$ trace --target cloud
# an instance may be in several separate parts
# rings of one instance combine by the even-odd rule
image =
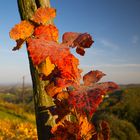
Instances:
[[[108,47],[114,49],[118,49],[120,47],[118,45],[111,41],[107,39],[101,39],[99,40],[102,45],[106,47]]]
[[[118,83],[121,84],[138,83],[140,83],[140,64],[131,63],[127,64],[109,64],[93,65],[81,65],[81,67],[83,70],[82,76],[83,75],[91,70],[98,70],[96,69],[100,70],[106,74],[108,74],[99,82],[108,81],[113,81]]]
[[[116,67],[121,68],[129,67],[136,68],[140,68],[140,64],[131,63],[129,64],[104,64],[96,65],[96,67],[105,67],[118,68]],[[82,65],[79,67],[84,68],[90,68],[88,69],[93,68],[94,68],[94,65]]]
[[[132,44],[137,44],[139,40],[139,37],[136,35],[135,34],[132,38]]]
[[[121,68],[129,67],[136,68],[140,68],[140,64],[131,63],[133,64],[129,63],[131,64],[106,64],[96,66],[98,67],[110,67],[114,68],[112,67],[116,68],[118,67]]]

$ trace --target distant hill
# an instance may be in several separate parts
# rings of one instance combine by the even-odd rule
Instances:
[[[121,86],[119,87],[125,88],[129,88],[140,87],[140,84],[122,84],[118,86]]]
[[[105,98],[98,110],[93,118],[93,122],[97,124],[100,120],[104,120],[108,122],[110,126],[111,130],[111,140],[140,140],[140,97],[140,85],[138,84],[131,84],[127,85],[120,85],[121,89],[111,94],[109,94],[109,98]]]

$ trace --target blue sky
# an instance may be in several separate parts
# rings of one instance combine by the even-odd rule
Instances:
[[[102,71],[108,75],[102,81],[114,81],[120,84],[136,83],[140,83],[140,7],[140,1],[138,0],[87,0],[60,0],[62,1],[55,0],[51,0],[51,6],[57,9],[57,16],[54,21],[60,32],[60,40],[63,33],[67,31],[84,32],[90,33],[93,37],[95,42],[92,46],[92,48],[88,49],[85,56],[81,57],[77,55],[80,60],[80,66],[86,73],[92,69],[97,69]],[[19,12],[18,14],[17,0],[8,0],[6,1],[1,1],[0,10],[0,66],[0,84],[7,83],[12,83],[14,84],[22,82],[22,76],[25,75],[25,82],[31,82],[27,56],[26,51],[24,46],[20,51],[14,52],[10,51],[15,44],[15,42],[9,38],[9,31],[16,23],[20,22]]]

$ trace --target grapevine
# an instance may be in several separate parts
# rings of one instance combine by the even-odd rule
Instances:
[[[107,82],[99,83],[100,79],[106,74],[98,70],[93,70],[89,72],[83,76],[83,85],[80,84],[82,70],[78,68],[79,64],[79,60],[71,53],[70,49],[75,49],[78,54],[84,56],[86,49],[91,47],[94,42],[90,34],[86,33],[68,32],[64,33],[62,39],[62,43],[58,43],[59,32],[56,26],[48,23],[49,20],[55,18],[56,14],[56,10],[53,8],[46,7],[44,8],[38,8],[35,13],[29,21],[25,20],[16,25],[11,29],[10,33],[10,37],[17,43],[13,50],[19,50],[24,42],[28,43],[27,44],[27,48],[30,57],[34,66],[38,72],[41,80],[43,81],[47,81],[48,84],[43,86],[46,92],[52,99],[55,105],[48,108],[49,112],[53,117],[55,124],[52,124],[51,129],[52,136],[51,140],[69,140],[69,138],[73,140],[90,140],[94,139],[96,140],[100,139],[109,140],[109,135],[110,134],[108,123],[103,121],[99,124],[103,131],[97,132],[93,123],[92,125],[91,119],[93,116],[99,105],[103,100],[104,95],[108,93],[108,92],[112,92],[118,88],[117,84],[113,82]]]

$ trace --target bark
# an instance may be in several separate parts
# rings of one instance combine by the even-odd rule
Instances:
[[[32,62],[28,54],[30,70],[32,79],[33,91],[34,100],[35,110],[36,120],[37,128],[38,140],[49,140],[51,137],[50,129],[51,129],[50,123],[52,123],[50,120],[51,117],[47,109],[48,107],[53,106],[53,102],[51,98],[48,96],[44,90],[44,85],[45,85],[48,83],[40,80],[38,72],[35,67],[34,67]],[[22,20],[29,20],[38,7],[50,7],[50,1],[48,0],[17,0],[18,4],[19,11],[21,19]],[[49,22],[52,23],[52,21]]]

